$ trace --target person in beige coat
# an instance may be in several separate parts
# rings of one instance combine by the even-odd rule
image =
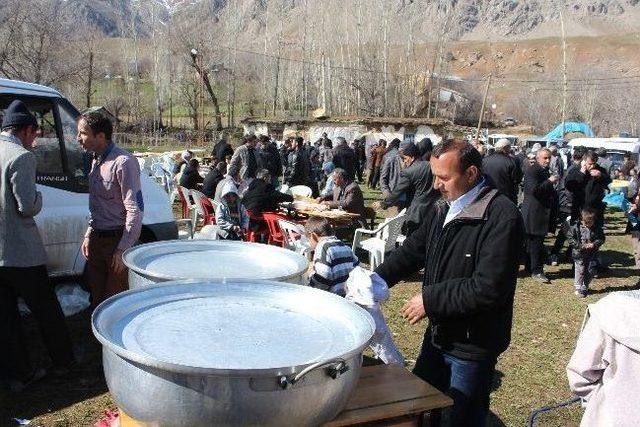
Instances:
[[[574,352],[567,367],[567,373],[570,387],[573,393],[583,399],[583,404],[586,408],[581,423],[581,427],[594,426],[614,426],[618,427],[637,426],[640,422],[640,406],[637,402],[637,397],[640,393],[640,290],[611,293],[596,303],[588,306],[586,323],[580,335]]]

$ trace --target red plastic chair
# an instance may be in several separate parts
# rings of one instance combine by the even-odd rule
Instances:
[[[190,194],[196,204],[196,209],[198,213],[203,219],[203,226],[208,225],[213,225],[216,223],[215,216],[215,209],[210,199],[205,195],[199,191],[195,190],[190,190]]]
[[[247,232],[246,237],[246,241],[255,243],[259,243],[263,240],[259,238],[261,237],[270,235],[269,230],[266,226],[261,226],[259,229],[254,231],[250,228]],[[261,224],[266,223],[262,215],[256,215],[251,210],[246,210],[250,220],[250,225],[256,223]]]
[[[286,220],[288,218],[286,216],[276,212],[263,212],[262,216],[267,225],[269,233],[268,244],[277,244],[283,247],[285,246],[285,240],[281,230],[278,224],[278,220],[282,219]]]
[[[188,195],[184,194],[184,193],[181,186],[176,186],[176,190],[179,198],[180,199],[181,207],[182,219],[188,219],[190,218],[189,211],[189,204],[186,198],[187,198]]]

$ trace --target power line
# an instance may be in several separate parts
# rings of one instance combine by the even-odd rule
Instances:
[[[588,86],[591,85],[595,86],[621,84],[619,85],[640,83],[640,75],[633,75],[631,76],[582,78],[567,79],[567,82],[575,85],[580,83]],[[220,48],[242,53],[284,61],[322,67],[323,63],[315,61],[294,58],[254,51],[246,49],[222,45],[219,45]],[[455,83],[481,83],[486,82],[486,78],[468,78],[449,76],[440,76],[435,73],[404,73],[386,72],[387,75],[406,78],[412,78],[419,77],[421,74],[428,75],[432,78],[444,80]],[[561,80],[545,79],[510,79],[506,77],[502,77],[494,76],[493,79],[497,82],[505,84],[561,84]],[[381,70],[370,69],[336,65],[324,65],[327,67],[336,70],[370,73],[373,74],[386,74]],[[554,90],[550,88],[545,90]]]

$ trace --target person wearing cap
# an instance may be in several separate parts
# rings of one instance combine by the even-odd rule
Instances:
[[[519,185],[522,179],[522,172],[514,159],[511,155],[511,145],[509,139],[501,138],[495,145],[495,151],[492,155],[488,156],[483,159],[482,168],[483,173],[492,185],[505,195],[516,204],[518,195]]]
[[[0,136],[0,341],[3,345],[0,355],[0,380],[6,370],[11,390],[17,392],[46,375],[45,369],[34,369],[31,364],[21,325],[17,302],[17,297],[22,297],[38,323],[45,345],[54,365],[52,372],[58,375],[66,374],[74,359],[71,342],[60,305],[50,284],[46,266],[47,256],[34,217],[42,209],[42,194],[36,190],[36,157],[31,151],[38,132],[38,123],[22,101],[15,100],[5,109]]]
[[[143,197],[141,189],[139,163],[134,156],[117,146],[112,140],[112,124],[109,118],[98,112],[86,112],[81,115],[78,121],[78,133],[77,140],[84,150],[93,154],[93,158],[89,174],[89,208],[90,214],[89,225],[82,246],[82,253],[88,261],[88,278],[94,307],[109,297],[128,289],[127,269],[122,258],[123,252],[133,246],[140,237],[144,207]]]
[[[178,183],[181,174],[193,156],[193,153],[189,150],[184,150],[179,156],[178,160],[174,166],[173,171],[174,177]]]
[[[398,182],[392,193],[380,201],[373,204],[374,209],[381,208],[386,209],[397,204],[402,197],[406,194],[406,202],[409,206],[406,213],[406,219],[407,235],[415,231],[430,208],[440,195],[438,191],[433,188],[433,176],[429,162],[419,159],[420,152],[417,146],[413,142],[405,141],[400,144],[399,151],[404,167],[400,174]]]

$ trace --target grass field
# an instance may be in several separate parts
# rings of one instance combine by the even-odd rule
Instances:
[[[523,426],[530,410],[569,398],[565,368],[574,347],[587,303],[593,303],[609,292],[620,290],[637,282],[629,238],[624,232],[624,222],[621,216],[609,214],[607,224],[607,241],[602,250],[602,256],[611,269],[607,277],[594,280],[592,284],[593,293],[585,299],[579,300],[573,295],[571,264],[547,268],[548,275],[554,282],[550,285],[541,285],[524,276],[519,279],[516,293],[514,322],[511,347],[499,358],[491,403],[490,426]],[[109,395],[101,372],[100,347],[92,337],[89,324],[90,314],[85,312],[68,319],[74,341],[82,350],[83,361],[68,380],[45,380],[18,396],[0,395],[0,426],[11,425],[10,417],[33,419],[31,426],[92,426],[105,410],[116,408]],[[384,307],[385,314],[399,346],[407,359],[413,362],[417,356],[426,324],[408,325],[398,313],[404,301],[420,291],[420,278],[417,274],[412,280],[393,287],[391,300]],[[581,409],[575,405],[540,417],[538,426],[571,426],[579,424]],[[27,326],[35,357],[43,363],[44,354],[34,323],[29,320]],[[377,192],[365,191],[368,203],[379,197]],[[385,212],[379,212],[381,218]]]

